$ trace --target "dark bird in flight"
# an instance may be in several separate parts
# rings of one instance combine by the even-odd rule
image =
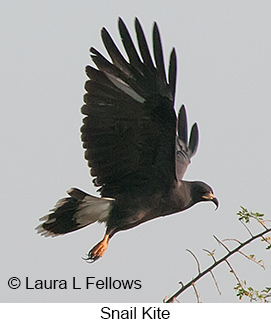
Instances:
[[[185,210],[202,201],[212,201],[218,208],[218,202],[211,187],[204,182],[182,180],[192,156],[196,153],[198,145],[198,126],[194,124],[188,138],[187,120],[185,106],[181,107],[177,118],[174,107],[176,80],[176,54],[173,48],[170,57],[168,74],[166,74],[159,31],[156,22],[153,28],[153,57],[151,54],[142,28],[138,19],[134,19],[138,49],[135,46],[124,22],[119,18],[119,32],[128,59],[124,58],[105,28],[101,31],[102,41],[112,61],[108,60],[94,48],[90,49],[91,57],[97,68],[86,66],[86,73],[89,79],[85,85],[86,92],[82,112],[85,116],[81,130],[81,135],[86,159],[91,170],[94,185],[98,187],[101,197],[94,197],[76,188],[72,188],[67,192],[69,196],[58,201],[52,212],[39,220],[44,221],[36,228],[43,236],[56,236],[77,230],[95,222],[106,222],[106,231],[103,239],[88,252],[87,260],[94,261],[102,257],[107,248],[109,241],[117,231],[127,230],[152,219]]]

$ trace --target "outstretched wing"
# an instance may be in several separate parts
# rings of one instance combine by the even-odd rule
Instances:
[[[197,150],[198,144],[198,128],[196,123],[193,125],[190,133],[189,142],[188,141],[188,132],[186,111],[184,106],[182,106],[179,112],[178,117],[178,134],[176,137],[176,177],[180,180],[182,179],[191,159],[195,154]]]
[[[113,197],[117,194],[132,187],[144,185],[144,180],[150,176],[154,178],[167,176],[169,182],[175,179],[175,155],[176,115],[173,107],[174,101],[176,78],[176,56],[173,48],[170,58],[168,77],[166,76],[161,42],[158,28],[155,22],[153,29],[153,41],[154,63],[151,55],[141,26],[137,18],[135,22],[135,26],[139,51],[138,52],[123,21],[119,18],[119,30],[121,38],[128,60],[124,58],[105,28],[101,32],[103,42],[112,62],[110,62],[94,48],[90,49],[91,57],[98,69],[87,65],[86,72],[89,78],[85,85],[86,93],[84,97],[85,104],[82,108],[82,113],[87,116],[83,121],[83,125],[81,129],[83,146],[86,150],[85,156],[91,169],[91,174],[94,178],[94,184],[101,187],[102,195]]]

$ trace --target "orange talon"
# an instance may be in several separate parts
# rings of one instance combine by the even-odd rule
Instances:
[[[109,235],[107,234],[105,234],[104,238],[90,250],[88,254],[88,258],[85,260],[90,260],[93,262],[97,260],[103,256],[107,248],[109,240]]]

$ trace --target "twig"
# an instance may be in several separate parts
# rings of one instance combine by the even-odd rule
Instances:
[[[232,238],[227,238],[222,240],[223,242],[226,241],[234,241],[240,244],[242,244],[238,239]]]
[[[267,248],[270,248],[271,244],[270,240],[269,242],[270,238],[271,237],[267,237],[267,238],[263,236],[262,237],[262,241],[265,241],[268,245],[269,243],[269,247]]]
[[[219,294],[220,296],[221,294],[221,292],[219,288],[218,283],[214,275],[212,270],[211,269],[210,273],[212,277],[216,287]],[[210,252],[209,250],[205,249],[203,249],[204,251],[208,253],[209,256],[211,256],[214,262],[215,264],[216,262],[216,260],[214,256],[214,251]]]
[[[265,268],[265,267],[263,263],[262,262],[261,264],[262,260],[257,261],[254,256],[255,255],[249,255],[249,256],[241,251],[239,251],[239,253],[249,260],[250,260],[262,267],[264,270]],[[242,243],[238,240],[233,238],[231,239],[227,238],[229,239],[223,239],[223,241],[234,241],[240,244]]]
[[[243,285],[241,281],[237,275],[233,268],[227,259],[225,259],[226,264],[227,264],[230,269],[230,271],[235,277],[237,281],[240,285],[241,286],[243,287]]]
[[[216,287],[219,294],[220,296],[221,294],[221,292],[219,288],[218,283],[214,275],[212,270],[211,269],[210,273],[214,281]]]
[[[196,288],[195,283],[192,283],[192,286],[194,290],[197,300],[198,303],[200,303],[199,293],[198,292]]]
[[[229,253],[230,251],[230,249],[220,240],[214,235],[213,236],[219,244],[221,244]]]
[[[191,250],[187,249],[186,249],[194,258],[197,264],[198,270],[199,275],[201,272],[200,265],[199,261],[195,255]]]
[[[251,231],[246,224],[242,221],[240,221],[241,223],[246,229],[249,233],[252,238],[253,236],[253,235]]]

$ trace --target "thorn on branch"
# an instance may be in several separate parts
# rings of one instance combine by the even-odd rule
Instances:
[[[184,285],[180,280],[179,284],[183,287]]]

